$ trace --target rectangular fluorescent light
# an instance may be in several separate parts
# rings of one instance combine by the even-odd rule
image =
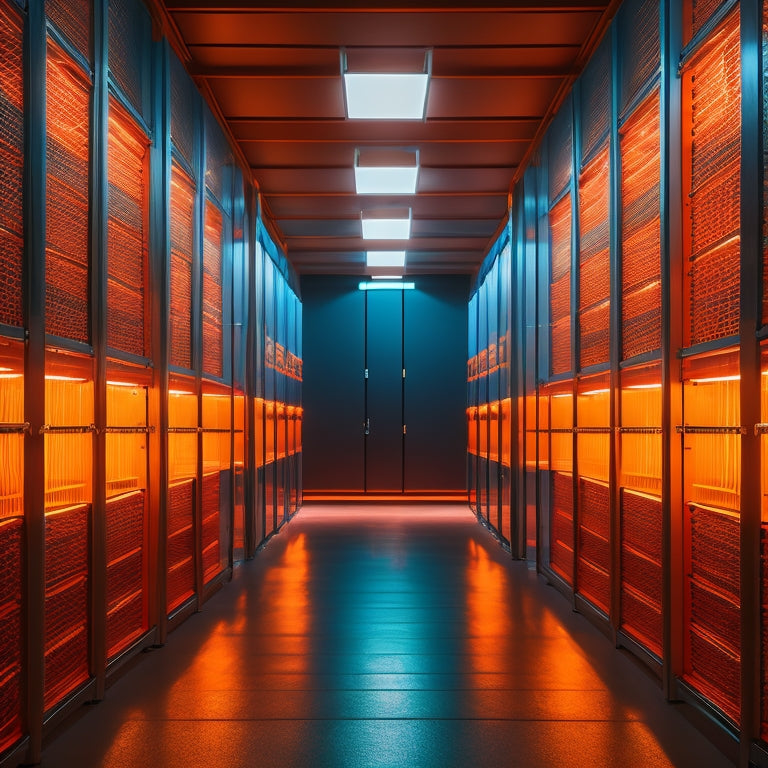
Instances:
[[[372,280],[401,280],[403,276],[401,275],[396,275],[372,275],[370,276]]]
[[[410,238],[411,223],[410,218],[362,218],[362,238],[368,240],[406,240]]]
[[[415,282],[391,281],[380,281],[374,282],[360,282],[358,288],[363,291],[370,290],[411,290],[415,288]]]
[[[357,194],[415,194],[417,183],[418,167],[361,167],[354,167],[356,191]]]
[[[422,120],[425,114],[427,88],[429,77],[427,73],[351,73],[345,72],[343,76],[345,91],[347,114],[349,119]]]
[[[368,267],[403,267],[405,264],[405,257],[406,253],[403,249],[399,251],[368,251],[366,254],[366,262]]]

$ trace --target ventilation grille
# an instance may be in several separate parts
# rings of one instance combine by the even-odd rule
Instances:
[[[223,215],[216,205],[207,199],[205,210],[205,233],[203,259],[203,309],[202,313],[203,363],[203,372],[210,375],[221,378],[223,374],[222,278]]]
[[[549,184],[549,200],[551,204],[570,182],[572,173],[572,133],[571,100],[570,95],[563,103],[553,121],[548,132],[548,162]]]
[[[580,368],[609,361],[610,355],[610,236],[609,213],[609,149],[607,141],[592,163],[583,171],[579,183],[580,266],[579,274],[580,340]]]
[[[611,105],[610,100],[611,89],[610,84],[611,58],[610,35],[607,35],[590,61],[581,79],[582,165],[608,134]]]
[[[167,612],[172,612],[194,594],[195,590],[193,520],[194,518],[194,479],[169,486],[168,492],[167,555],[168,576],[167,581]]]
[[[198,95],[194,85],[179,59],[175,56],[171,56],[170,77],[171,105],[171,136],[174,146],[184,159],[190,168],[195,166],[194,160],[195,138],[197,127],[199,123],[197,116]]]
[[[107,574],[107,650],[109,659],[124,650],[147,629],[145,617],[144,561],[145,527],[145,491],[140,491],[108,500],[106,504]]]
[[[23,130],[23,80],[22,31],[18,15],[4,5],[0,9],[0,163],[4,171],[0,178],[0,260],[0,322],[19,327],[23,325],[22,298],[23,212],[22,208],[24,135]]]
[[[88,343],[89,337],[89,317],[88,306],[89,286],[88,263],[89,241],[89,97],[90,85],[85,75],[53,44],[49,44],[47,60],[47,92],[46,259],[46,329],[48,333]]]
[[[662,604],[662,509],[660,500],[621,489],[621,629],[658,656],[662,656],[663,625]]]
[[[690,576],[688,582],[687,596],[690,621],[688,629],[690,650],[686,665],[688,681],[737,723],[739,719],[740,697],[740,618],[739,614],[740,596],[740,529],[738,517],[691,505],[689,509],[690,543]]]
[[[107,332],[108,347],[144,357],[147,351],[145,320],[145,289],[147,254],[147,157],[148,141],[144,135],[132,122],[128,116],[113,100],[110,105],[108,174],[109,186]]]
[[[89,678],[88,657],[88,577],[89,505],[81,505],[45,515],[45,626],[44,703],[46,711],[61,701]]]
[[[552,209],[549,216],[550,236],[551,277],[550,292],[551,354],[550,366],[552,376],[571,371],[571,324],[570,320],[571,298],[571,199],[569,193],[559,201]]]
[[[149,70],[149,43],[151,39],[151,20],[144,8],[144,4],[135,0],[109,0],[109,68],[112,79],[117,84],[125,98],[146,121],[149,114],[150,75]]]
[[[192,179],[174,162],[172,168],[170,206],[170,238],[171,242],[170,289],[170,365],[187,369],[191,369],[192,264],[193,260],[195,188]]]
[[[91,0],[45,0],[45,7],[46,15],[56,28],[86,60],[91,61]]]
[[[691,113],[689,254],[691,263],[689,277],[690,305],[689,346],[737,334],[739,329],[740,123],[740,64],[739,17],[737,12],[732,14],[704,51],[686,70],[686,85],[690,92]]]
[[[660,19],[659,0],[630,0],[622,4],[621,13],[619,48],[621,78],[620,87],[620,111],[623,115],[631,102],[646,84],[650,82],[659,70],[660,64]]]
[[[204,578],[206,582],[217,575],[220,570],[220,472],[216,471],[203,476],[202,485],[202,558]]]
[[[561,576],[569,585],[573,584],[574,533],[573,526],[573,494],[572,475],[556,472],[552,475],[552,508],[550,554],[550,564],[553,570]]]
[[[654,91],[634,112],[623,127],[620,138],[621,166],[622,170],[621,189],[622,223],[621,239],[622,251],[622,360],[660,349],[661,342],[660,153],[660,120],[658,91]]]
[[[23,519],[16,517],[0,520],[0,561],[3,565],[0,571],[0,652],[0,753],[4,751],[20,739],[22,734],[20,705],[21,697],[22,621],[22,605],[21,586],[23,582],[22,553]]]
[[[605,612],[609,612],[610,593],[609,586],[609,571],[610,551],[608,538],[609,524],[609,485],[579,478],[579,542],[578,565],[578,589],[579,593]]]

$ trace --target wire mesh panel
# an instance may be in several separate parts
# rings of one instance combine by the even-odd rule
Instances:
[[[109,69],[112,80],[119,88],[125,98],[146,121],[150,112],[150,65],[149,46],[151,39],[151,20],[143,3],[138,0],[108,0],[109,10]]]
[[[692,40],[703,28],[712,17],[717,10],[724,4],[724,0],[686,0],[684,7],[684,42],[686,43]]]
[[[181,62],[176,56],[170,56],[170,69],[171,115],[171,138],[174,146],[186,162],[189,167],[194,167],[195,138],[200,124],[197,115],[197,107],[199,100],[199,95],[193,83]]]
[[[145,325],[145,292],[147,268],[148,234],[148,140],[123,109],[112,99],[109,111],[108,175],[109,181],[107,332],[107,343],[111,348],[143,357],[148,353],[148,334]]]
[[[690,270],[688,274],[689,314],[686,343],[692,345],[738,334],[739,325],[740,233],[740,106],[741,102],[739,16],[738,7],[685,68],[684,85],[690,105],[690,139],[684,167],[684,182],[688,187],[687,247],[690,260]]]
[[[219,470],[205,474],[202,481],[202,561],[204,578],[206,582],[218,574],[220,570],[220,473]]]
[[[573,543],[574,539],[573,522],[573,480],[572,475],[560,472],[554,472],[552,476],[552,504],[550,554],[550,566],[569,584],[573,584],[574,556]]]
[[[572,174],[573,150],[571,97],[569,96],[561,106],[551,125],[547,134],[549,186],[549,202],[552,203],[570,182]]]
[[[223,376],[222,253],[224,230],[223,214],[212,201],[207,199],[205,209],[205,225],[203,259],[203,304],[202,308],[203,372],[218,377]]]
[[[761,698],[761,737],[763,741],[768,741],[768,622],[765,618],[768,614],[768,525],[764,518],[761,529],[761,601],[762,607],[761,626],[761,678],[760,682]]]
[[[90,505],[84,504],[47,513],[45,517],[45,626],[44,703],[46,712],[89,678],[88,651],[89,628],[88,617],[88,550]]]
[[[0,322],[19,327],[23,325],[22,297],[23,215],[22,209],[24,136],[23,131],[23,94],[22,25],[18,14],[2,2],[0,6],[0,166],[4,169],[0,179],[0,198],[4,202],[0,208]]]
[[[189,479],[169,486],[168,495],[167,550],[167,581],[166,600],[168,613],[172,612],[194,594],[195,588],[193,519],[194,521],[194,479]]]
[[[763,296],[762,307],[762,325],[768,324],[768,64],[768,7],[768,3],[763,4],[762,58],[763,64],[762,81],[763,133],[763,253],[762,292]]]
[[[627,0],[621,6],[619,18],[619,42],[618,46],[620,74],[620,111],[622,115],[643,87],[649,83],[660,69],[660,7],[659,0]]]
[[[195,186],[193,180],[174,161],[171,174],[170,213],[170,270],[169,353],[171,365],[187,369],[192,367],[191,357],[192,269],[194,246],[194,224]]]
[[[54,43],[48,43],[46,87],[47,95],[46,204],[46,332],[84,342],[89,341],[89,311],[88,307],[89,285],[89,101],[90,83],[87,76]]]
[[[594,159],[583,171],[579,180],[579,227],[580,231],[579,310],[580,368],[592,365],[608,362],[610,355],[610,237],[609,210],[609,146],[607,140]]]
[[[205,110],[206,172],[206,186],[226,211],[231,211],[231,190],[227,187],[231,182],[232,157],[230,148],[220,126],[209,110]]]
[[[572,219],[570,194],[566,194],[552,209],[549,216],[550,238],[550,371],[552,376],[571,371],[571,225]]]
[[[610,492],[608,484],[579,477],[579,525],[578,592],[605,612],[609,613],[610,597],[610,584],[609,575],[610,569],[609,522],[609,504]]]
[[[581,127],[582,131],[581,154],[581,164],[585,163],[608,134],[611,108],[610,96],[611,92],[611,37],[608,33],[590,60],[581,78]]]
[[[22,554],[23,517],[11,517],[0,520],[0,561],[4,565],[0,571],[0,753],[20,739],[22,732],[21,709],[22,629],[22,602],[21,587],[23,583]]]
[[[660,218],[660,128],[659,93],[656,89],[628,118],[620,131],[621,175],[621,257],[622,305],[621,312],[622,360],[626,359],[661,348],[661,241]]]
[[[45,0],[45,10],[47,18],[64,38],[87,60],[91,60],[91,16],[92,0]]]

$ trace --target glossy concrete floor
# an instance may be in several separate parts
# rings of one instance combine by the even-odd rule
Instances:
[[[105,700],[91,707],[47,746],[42,759],[45,768],[208,768],[215,766],[338,768],[564,767],[574,768],[690,766],[712,768],[731,765],[662,695],[657,683],[629,657],[618,650],[524,563],[513,562],[465,506],[420,506],[308,506],[251,561],[236,569],[234,580],[170,636],[165,648],[142,655],[131,669],[108,689]]]

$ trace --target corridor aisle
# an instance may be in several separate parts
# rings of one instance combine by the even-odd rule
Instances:
[[[724,767],[732,764],[685,719],[678,708],[664,702],[658,684],[630,658],[620,652],[524,563],[515,562],[463,506],[306,506],[252,561],[236,568],[234,580],[169,637],[166,647],[145,654],[108,690],[104,702],[91,706],[44,749],[43,768],[245,768],[502,768]]]

